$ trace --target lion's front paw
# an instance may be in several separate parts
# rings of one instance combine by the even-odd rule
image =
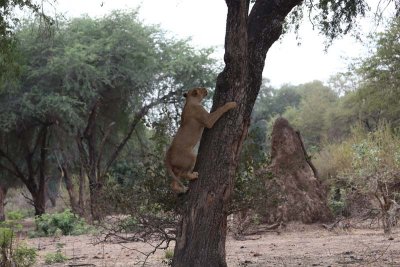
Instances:
[[[237,103],[235,102],[227,102],[226,105],[228,109],[233,109],[237,107]]]
[[[188,180],[194,180],[198,178],[199,174],[198,172],[192,172],[192,175],[191,173],[189,178],[191,178]]]

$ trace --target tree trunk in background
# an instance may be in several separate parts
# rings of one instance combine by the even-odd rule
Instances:
[[[83,211],[80,207],[77,200],[76,195],[76,191],[71,178],[65,165],[64,164],[61,168],[62,172],[62,176],[64,179],[64,180],[68,194],[69,196],[71,209],[74,214],[78,214],[81,218],[83,215]]]
[[[7,192],[8,191],[6,187],[0,185],[0,222],[5,221],[5,200]]]
[[[39,162],[37,167],[39,171],[38,176],[36,180],[36,173],[35,169],[33,165],[33,153],[28,151],[26,159],[28,172],[28,178],[22,180],[30,192],[32,196],[33,205],[35,209],[35,215],[39,216],[45,213],[46,207],[46,189],[47,183],[45,174],[46,172],[46,159],[48,150],[47,147],[48,126],[44,126],[41,131],[37,139],[40,146]]]
[[[79,192],[78,205],[82,211],[82,215],[86,217],[87,214],[85,204],[85,184],[86,178],[83,170],[81,166],[79,176]]]
[[[238,102],[238,108],[227,113],[209,130],[205,130],[201,141],[195,170],[199,171],[199,178],[191,183],[178,231],[173,261],[173,266],[178,267],[208,267],[226,266],[225,253],[228,208],[233,190],[234,179],[242,144],[247,134],[252,110],[261,85],[266,54],[271,45],[281,36],[283,20],[293,7],[302,2],[298,0],[281,1],[257,0],[249,14],[249,1],[243,0],[226,0],[228,9],[225,44],[225,67],[218,77],[213,102],[212,112],[230,100]]]

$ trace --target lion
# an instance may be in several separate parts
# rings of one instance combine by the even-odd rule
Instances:
[[[199,141],[205,127],[212,128],[216,121],[226,112],[237,107],[236,102],[228,102],[223,106],[218,108],[215,112],[209,113],[201,104],[202,100],[207,96],[207,88],[194,88],[185,93],[184,96],[186,99],[185,105],[182,112],[180,126],[169,148],[166,153],[165,162],[166,168],[169,174],[173,178],[171,186],[173,191],[177,193],[186,193],[188,188],[182,184],[181,179],[194,180],[198,178],[198,172],[193,172],[197,157],[193,150],[195,146]]]

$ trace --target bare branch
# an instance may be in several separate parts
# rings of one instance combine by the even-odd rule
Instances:
[[[119,154],[125,146],[128,141],[131,137],[137,125],[143,118],[147,114],[150,109],[159,104],[162,103],[170,101],[170,99],[178,93],[178,91],[171,91],[171,92],[167,94],[162,97],[157,99],[150,103],[144,106],[138,111],[135,113],[134,118],[130,125],[128,132],[126,135],[115,149],[108,161],[101,176],[105,175],[118,156]]]
[[[2,168],[8,171],[15,176],[18,177],[25,183],[27,180],[25,177],[25,176],[22,171],[21,171],[17,165],[4,151],[0,149],[0,158],[2,157],[6,159],[12,166],[15,169],[13,170],[0,162],[0,168]]]

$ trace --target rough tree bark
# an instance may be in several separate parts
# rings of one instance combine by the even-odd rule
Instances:
[[[68,170],[65,164],[62,164],[61,169],[61,175],[64,180],[67,191],[69,196],[71,209],[74,214],[77,214],[82,217],[84,216],[84,211],[80,205],[76,195],[76,190],[72,180],[68,172]]]
[[[5,200],[7,192],[8,191],[6,186],[2,186],[0,183],[0,222],[5,221],[5,209],[4,211],[5,205]]]
[[[238,108],[229,112],[220,119],[211,130],[205,130],[200,145],[199,152],[195,169],[199,172],[199,178],[190,184],[187,202],[182,212],[182,217],[178,230],[173,262],[173,266],[178,267],[226,266],[225,253],[228,208],[233,190],[235,173],[242,144],[247,134],[252,110],[262,82],[262,72],[264,67],[266,54],[273,43],[278,39],[282,32],[282,26],[285,18],[292,8],[301,3],[301,0],[274,1],[270,0],[257,0],[249,13],[250,0],[225,0],[228,8],[226,29],[225,48],[225,67],[222,73],[218,76],[213,103],[212,111],[230,100],[238,102]]]

